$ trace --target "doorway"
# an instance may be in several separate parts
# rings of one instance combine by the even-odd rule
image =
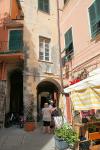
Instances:
[[[42,82],[38,84],[37,89],[37,121],[40,122],[41,122],[41,117],[42,119],[41,112],[42,108],[44,107],[44,103],[46,103],[50,104],[51,99],[52,100],[54,105],[57,106],[58,106],[59,101],[60,85],[57,83],[52,81],[55,81],[53,80],[51,81],[42,81]]]
[[[17,124],[19,121],[19,117],[23,115],[23,78],[22,71],[18,69],[16,71],[15,69],[12,73],[11,71],[10,78],[10,117],[13,117],[12,125],[15,124]]]

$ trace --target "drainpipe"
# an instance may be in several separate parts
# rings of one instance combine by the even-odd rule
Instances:
[[[63,80],[62,67],[61,54],[61,45],[60,32],[60,22],[59,9],[59,0],[57,0],[57,18],[58,32],[58,38],[59,50],[59,54],[60,68],[60,75],[61,89],[61,93],[64,93],[63,88]]]
[[[10,5],[9,14],[11,18],[12,12],[12,0],[10,0]]]

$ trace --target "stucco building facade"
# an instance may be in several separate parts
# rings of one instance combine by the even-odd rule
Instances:
[[[97,68],[100,68],[100,8],[100,1],[98,0],[93,0],[95,1],[89,0],[85,1],[79,0],[65,0],[61,11],[60,12],[60,31],[62,58],[62,62],[63,80],[63,84],[64,88],[76,83],[88,77],[89,72]],[[68,113],[70,108],[69,105],[70,105],[68,102]],[[69,97],[66,98],[69,99]]]
[[[23,98],[23,64],[24,60],[23,47],[23,22],[24,16],[23,16],[21,4],[17,1],[16,0],[10,1],[12,0],[1,0],[0,3],[0,48],[0,127],[5,126],[3,125],[7,126],[8,117],[9,118],[11,113],[21,112],[23,108],[23,101],[19,101]]]
[[[60,86],[60,74],[59,57],[59,53],[58,32],[58,26],[57,22],[58,18],[57,6],[57,2],[56,0],[50,1],[51,0],[47,1],[27,0],[29,1],[24,1],[24,17],[25,15],[24,22],[24,42],[25,54],[24,73],[24,95],[25,107],[27,110],[27,105],[28,97],[32,96],[31,97],[32,100],[33,98],[34,104],[34,116],[36,119],[43,106],[44,102],[48,102],[48,100],[52,99],[57,102],[59,98]]]
[[[4,35],[0,38],[0,93],[3,93],[3,98],[1,98],[2,108],[0,106],[0,113],[1,119],[0,123],[4,125],[4,124],[11,115],[12,113],[16,116],[24,115],[26,118],[30,105],[33,104],[33,115],[36,121],[40,121],[41,119],[40,113],[43,106],[45,102],[49,102],[51,98],[54,102],[54,103],[58,104],[59,98],[60,88],[61,90],[60,81],[60,72],[59,57],[58,24],[58,18],[57,1],[55,0],[52,2],[49,0],[45,1],[35,0],[2,0],[0,3],[1,12],[0,17],[0,34]],[[2,92],[2,88],[4,91]]]

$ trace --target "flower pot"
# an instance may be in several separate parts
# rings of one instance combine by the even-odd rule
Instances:
[[[64,150],[69,147],[69,144],[67,142],[60,138],[56,137],[55,138],[55,147],[60,150]]]
[[[25,122],[24,126],[24,130],[27,131],[32,131],[36,128],[35,123],[36,122]]]

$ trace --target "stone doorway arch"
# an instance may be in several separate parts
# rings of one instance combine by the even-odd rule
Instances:
[[[37,121],[41,121],[41,111],[43,107],[45,102],[50,103],[50,100],[53,100],[54,104],[55,105],[57,106],[59,102],[59,96],[61,88],[59,83],[55,80],[50,78],[46,79],[45,79],[40,82],[37,87]]]

